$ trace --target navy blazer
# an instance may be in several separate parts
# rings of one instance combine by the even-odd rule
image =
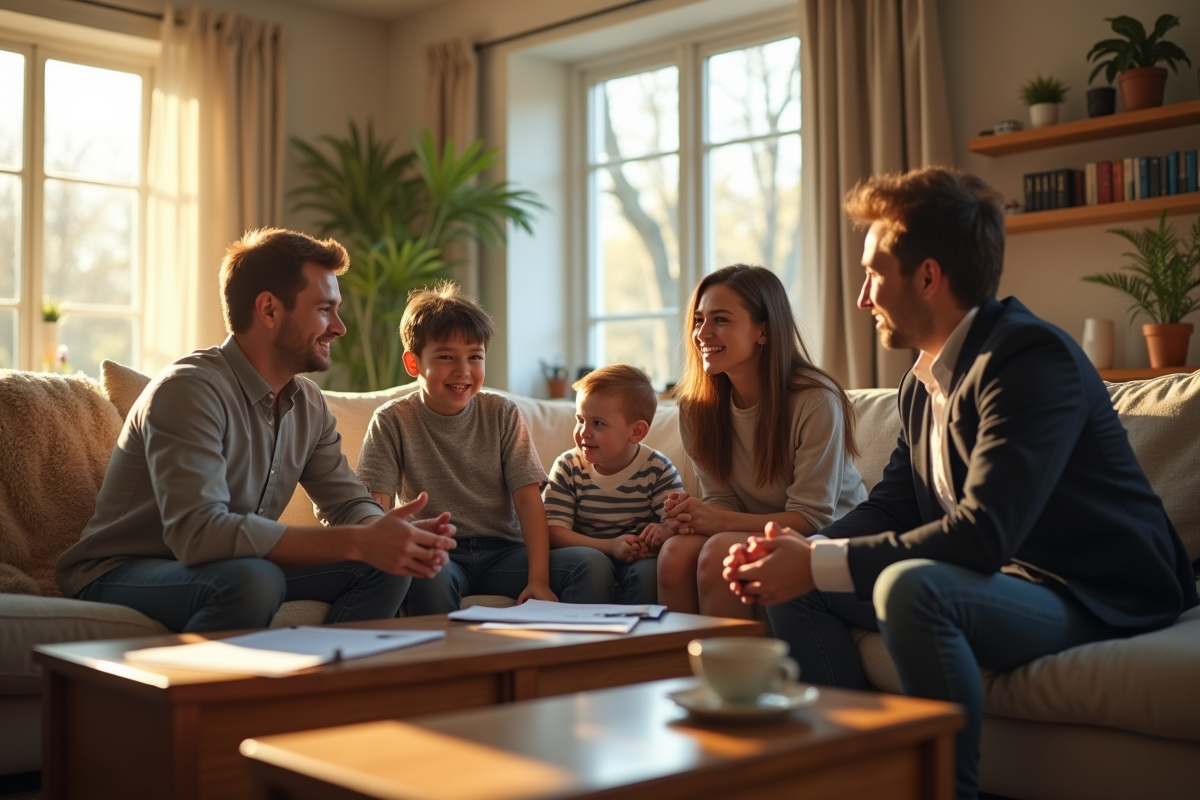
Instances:
[[[957,506],[952,514],[945,514],[934,493],[927,445],[932,405],[927,391],[910,369],[897,395],[903,429],[888,466],[866,502],[821,532],[831,538],[849,538],[848,563],[858,598],[869,600],[876,580],[886,566],[905,559],[931,559],[991,574],[1004,568],[1050,584],[1059,582],[1105,623],[1131,629],[1150,629],[1171,624],[1182,611],[1198,603],[1194,574],[1182,543],[1138,463],[1103,382],[1076,343],[1060,329],[1036,317],[1015,298],[988,301],[978,310],[956,363],[947,400],[949,460]]]

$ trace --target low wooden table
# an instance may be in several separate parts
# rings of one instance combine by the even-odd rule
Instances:
[[[46,800],[78,797],[162,800],[166,798],[250,798],[251,780],[236,749],[246,737],[476,707],[690,674],[685,646],[691,639],[722,635],[762,635],[761,623],[669,613],[659,621],[644,620],[629,635],[478,631],[478,625],[451,622],[444,616],[399,619],[362,624],[356,627],[447,630],[444,640],[370,657],[329,665],[281,679],[147,667],[123,661],[126,650],[202,640],[198,635],[165,636],[38,646],[35,657],[43,666],[43,792]]]
[[[436,797],[460,800],[562,800],[566,798],[642,799],[679,798],[869,798],[949,800],[954,795],[953,736],[963,723],[960,708],[950,703],[825,688],[816,704],[780,720],[763,723],[696,722],[667,698],[666,692],[695,685],[692,679],[675,679],[499,707],[432,716],[406,722],[386,721],[251,739],[241,745],[262,798],[273,800],[413,800]]]

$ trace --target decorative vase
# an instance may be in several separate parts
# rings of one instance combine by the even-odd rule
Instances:
[[[1032,128],[1040,128],[1058,123],[1059,108],[1059,104],[1055,103],[1038,103],[1029,106],[1030,118]]]
[[[42,342],[42,371],[47,372],[57,372],[58,330],[58,323],[43,321],[41,338]]]
[[[1164,324],[1143,324],[1142,330],[1147,342],[1151,367],[1155,368],[1185,366],[1190,338],[1194,327],[1192,323],[1166,323]]]
[[[1089,318],[1085,320],[1082,346],[1085,353],[1097,370],[1111,369],[1114,365],[1115,350],[1114,341],[1114,321],[1107,319],[1101,319]]]
[[[551,399],[564,399],[566,396],[568,382],[565,378],[561,379],[554,378],[547,380],[549,395]]]
[[[1125,112],[1161,106],[1163,102],[1166,81],[1168,73],[1165,67],[1141,67],[1127,70],[1119,75],[1118,80],[1120,87]]]
[[[1091,88],[1086,92],[1088,116],[1092,118],[1114,114],[1116,102],[1116,89],[1110,86]]]

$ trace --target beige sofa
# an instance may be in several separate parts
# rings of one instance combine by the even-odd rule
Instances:
[[[982,790],[1017,798],[1196,798],[1200,791],[1200,609],[1193,609],[1172,627],[1157,633],[1082,647],[1036,661],[1010,673],[986,675]],[[34,643],[161,633],[160,625],[132,610],[59,598],[2,593],[0,603],[0,775],[39,768],[39,675],[27,653]],[[1200,556],[1200,380],[1200,374],[1109,387],[1141,461],[1194,559]],[[869,487],[877,480],[900,431],[893,390],[853,391],[862,457],[856,462]],[[573,405],[563,401],[543,401],[514,396],[529,425],[545,467],[572,441]],[[355,462],[368,420],[376,406],[412,388],[366,394],[326,393],[351,463]],[[663,403],[646,442],[673,458],[689,490],[697,488],[694,474],[681,449],[675,406]],[[899,682],[878,634],[861,633],[859,644],[870,682],[886,691],[899,691]],[[140,375],[108,366],[103,390],[122,415],[141,387]],[[275,623],[320,622],[322,605],[286,604]],[[290,522],[312,522],[311,507],[299,489],[283,518]]]

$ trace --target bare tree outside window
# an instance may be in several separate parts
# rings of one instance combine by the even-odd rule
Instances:
[[[590,146],[589,169],[589,333],[591,358],[597,366],[622,361],[643,367],[659,385],[675,381],[681,367],[681,311],[691,284],[703,273],[734,262],[761,264],[777,272],[795,302],[799,298],[800,177],[799,42],[796,36],[710,55],[702,64],[703,104],[699,110],[679,101],[679,69],[673,65],[597,82],[591,88],[589,108]],[[681,113],[702,115],[695,127],[705,130],[700,142],[703,200],[699,234],[704,261],[698,265],[681,264],[679,210]]]

